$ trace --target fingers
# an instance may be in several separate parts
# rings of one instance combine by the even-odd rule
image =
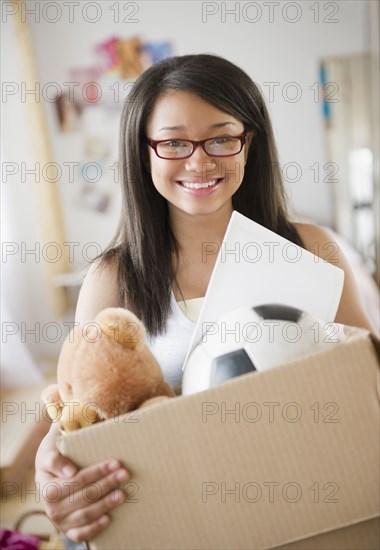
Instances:
[[[74,463],[68,459],[60,455],[56,447],[56,439],[59,434],[59,431],[56,426],[52,426],[52,427],[41,443],[38,450],[35,463],[37,472],[40,471],[51,476],[56,477],[70,478],[79,470]]]
[[[72,528],[67,531],[66,536],[70,539],[76,542],[83,542],[87,540],[90,540],[100,533],[103,529],[109,525],[110,521],[110,516],[104,515],[89,525],[82,527],[78,527]]]
[[[129,480],[129,474],[117,459],[109,460],[78,470],[77,466],[66,458],[60,455],[55,446],[55,439],[59,431],[53,428],[45,438],[39,448],[36,459],[36,479],[41,487],[45,511],[48,516],[58,529],[74,540],[79,542],[92,538],[106,527],[110,520],[108,512],[123,502],[126,494],[120,489],[120,485]]]
[[[61,530],[65,532],[65,527],[69,528],[90,526],[95,529],[101,529],[96,523],[97,520],[115,507],[123,502],[126,494],[120,489],[120,485],[129,480],[129,474],[125,469],[120,467],[120,462],[116,460],[110,460],[79,470],[78,474],[69,479],[52,478],[50,483],[45,483],[44,490],[45,509],[48,516]]]
[[[119,488],[121,484],[125,482],[129,479],[129,475],[127,471],[120,467],[119,461],[112,461],[95,465],[82,470],[75,476],[69,480],[56,479],[50,483],[45,484],[44,495],[47,505],[50,510],[50,516],[53,521],[59,521],[69,515],[76,511],[81,511],[86,514],[88,510],[94,503],[102,500],[112,491]],[[102,508],[95,508],[95,510],[99,510],[98,517],[104,512],[110,510],[109,505]],[[60,499],[59,508],[56,504],[58,490],[60,494]],[[114,504],[114,500],[109,504]],[[91,516],[91,520],[96,518]],[[116,504],[120,501],[116,500]]]
[[[66,532],[68,529],[75,528],[85,527],[92,524],[97,521],[111,510],[125,501],[126,495],[121,489],[116,489],[100,500],[92,503],[87,499],[84,508],[82,499],[82,507],[78,507],[78,502],[74,501],[68,508],[63,501],[58,507],[55,502],[45,505],[45,511],[50,520],[58,526],[61,531]]]
[[[76,465],[68,459],[59,454],[58,450],[50,450],[45,453],[44,457],[38,466],[47,473],[54,477],[63,478],[71,478],[79,471]]]
[[[52,507],[46,506],[46,513],[53,523],[70,538],[78,542],[90,539],[100,532],[109,524],[110,520],[108,513],[114,508],[125,501],[126,497],[125,493],[119,489],[115,489],[100,500],[94,503],[83,508],[78,508],[73,511],[73,503],[69,509],[70,513],[64,510],[61,505],[60,509],[53,505]]]
[[[116,460],[108,460],[93,465],[83,469],[75,477],[75,481],[80,481],[80,489],[89,484],[94,483],[111,474],[114,476],[116,471],[122,468],[120,461]]]
[[[77,527],[84,527],[92,524],[105,515],[111,510],[126,500],[126,495],[121,489],[115,489],[104,498],[92,504],[86,508],[74,511],[70,516],[70,522]]]
[[[84,470],[79,475],[75,477],[80,483],[78,490],[86,491],[87,497],[89,499],[93,502],[97,498],[101,498],[108,494],[112,489],[129,480],[129,472],[124,468],[122,468],[119,462],[108,464],[106,464],[106,468],[109,473],[104,477],[99,478],[99,473],[103,471],[103,466],[99,466],[99,471],[88,472],[89,468]],[[111,473],[109,471],[111,467]]]

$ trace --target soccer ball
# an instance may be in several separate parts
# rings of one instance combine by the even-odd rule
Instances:
[[[225,382],[234,377],[256,371],[263,371],[323,349],[328,349],[347,338],[346,326],[335,323],[326,323],[294,307],[278,304],[266,304],[261,306],[239,308],[222,317],[215,323],[203,323],[201,341],[190,355],[184,371],[182,386],[182,394],[187,395],[208,389]]]

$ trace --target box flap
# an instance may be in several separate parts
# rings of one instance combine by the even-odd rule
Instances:
[[[376,517],[379,513],[379,444],[378,361],[370,339],[360,334],[332,349],[265,372],[249,374],[202,393],[173,399],[166,403],[66,435],[59,440],[60,450],[82,467],[110,457],[121,458],[132,474],[131,482],[127,485],[131,499],[112,512],[112,526],[92,541],[91,548],[240,549],[269,549]]]

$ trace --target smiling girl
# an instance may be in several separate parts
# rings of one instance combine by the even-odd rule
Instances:
[[[123,212],[115,237],[99,259],[91,266],[81,289],[76,312],[76,321],[82,324],[92,321],[99,311],[107,307],[119,306],[131,308],[144,323],[149,335],[148,343],[160,363],[166,379],[179,391],[182,377],[182,366],[195,323],[184,314],[204,297],[217,256],[208,255],[206,262],[202,254],[204,242],[221,244],[231,215],[235,210],[306,249],[331,252],[332,237],[315,225],[293,223],[287,213],[284,189],[270,119],[259,89],[243,71],[225,59],[210,55],[190,55],[167,59],[151,67],[140,76],[127,99],[121,120],[120,155],[123,201]],[[128,478],[128,473],[118,461],[112,460],[80,470],[55,450],[57,430],[54,426],[41,445],[36,459],[37,479],[41,487],[53,481],[62,487],[61,499],[46,503],[47,514],[66,535],[77,542],[89,539],[106,527],[110,520],[108,512],[125,498],[117,485]],[[374,332],[372,325],[362,308],[348,263],[336,245],[333,263],[345,271],[345,283],[335,322],[362,327]],[[98,500],[89,502],[83,498],[82,487],[96,483],[100,489]]]

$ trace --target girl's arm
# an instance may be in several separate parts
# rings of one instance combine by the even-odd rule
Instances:
[[[323,260],[344,270],[345,275],[343,291],[335,320],[335,322],[352,326],[360,327],[369,330],[371,333],[376,335],[376,331],[362,304],[351,267],[337,243],[327,231],[313,224],[305,224],[297,223],[295,226],[304,244],[306,249],[318,256]],[[321,287],[320,292],[324,292]]]
[[[80,470],[68,459],[60,455],[56,447],[55,441],[59,433],[57,426],[53,424],[50,431],[41,443],[36,458],[36,480],[43,498],[44,506],[46,513],[56,526],[71,539],[79,542],[90,539],[103,530],[110,523],[109,510],[122,503],[126,496],[119,486],[128,479],[128,473],[119,461],[111,459]],[[90,268],[82,286],[79,296],[75,320],[81,324],[91,321],[103,308],[116,306],[116,283],[115,270],[110,268],[97,269],[97,264],[93,264]],[[87,487],[95,486],[97,490],[94,495],[89,496]],[[57,486],[61,489],[57,498]],[[51,486],[51,500],[49,496],[49,490]]]
[[[93,320],[100,311],[108,307],[117,307],[117,272],[115,264],[99,267],[99,260],[91,265],[83,282],[78,299],[75,317],[75,321],[84,324]]]

